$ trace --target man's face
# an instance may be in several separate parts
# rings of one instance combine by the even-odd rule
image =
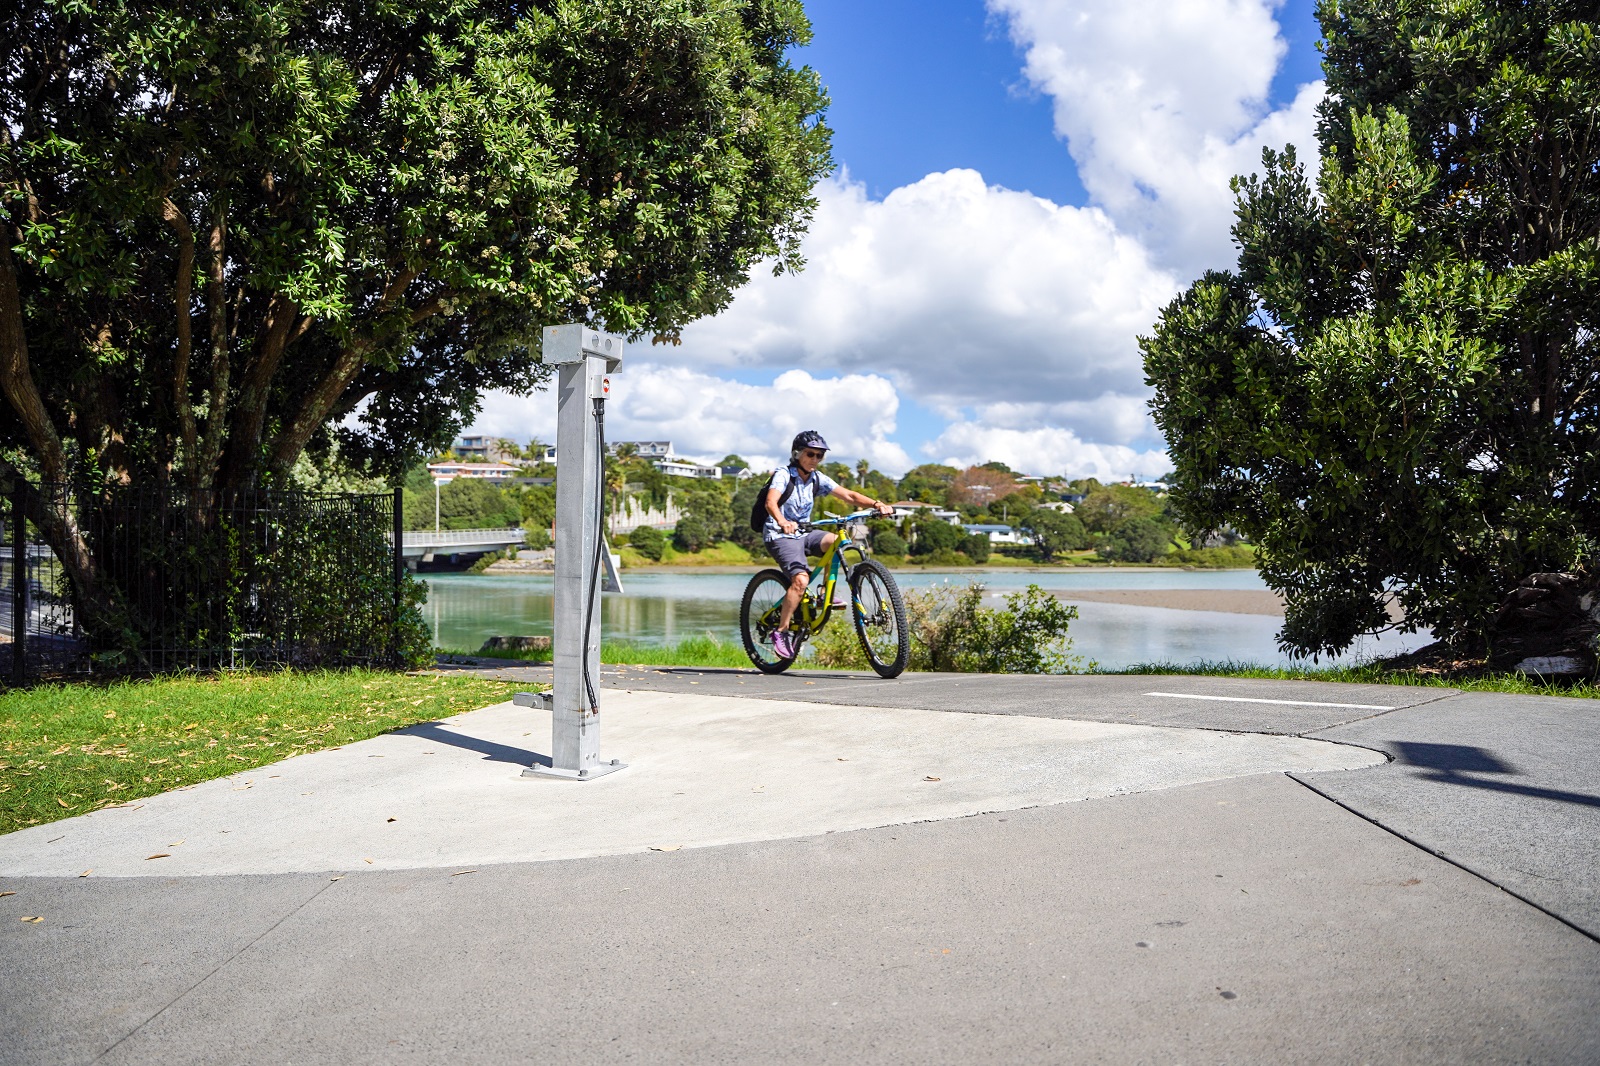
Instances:
[[[813,448],[803,448],[799,454],[798,465],[808,475],[813,474],[825,457],[825,451]]]

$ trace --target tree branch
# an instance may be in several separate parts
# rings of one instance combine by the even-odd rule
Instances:
[[[207,298],[212,356],[210,399],[195,481],[198,487],[208,487],[215,482],[220,462],[226,424],[231,365],[229,355],[228,303],[225,283],[226,261],[226,222],[225,209],[219,206],[210,232],[207,292]]]
[[[42,475],[47,481],[64,482],[68,478],[67,460],[62,443],[51,421],[31,372],[30,358],[15,265],[10,249],[11,241],[7,233],[0,241],[0,390],[17,414],[30,444],[40,462]]]

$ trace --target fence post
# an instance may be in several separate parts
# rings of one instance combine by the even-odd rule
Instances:
[[[399,626],[401,619],[403,596],[404,568],[403,549],[403,486],[396,486],[393,491],[393,548],[394,624],[391,628],[391,656],[398,661],[400,649],[400,639]]]
[[[20,686],[26,683],[26,637],[28,614],[28,587],[25,500],[23,481],[19,478],[13,482],[12,503],[13,571],[12,663],[13,683]]]

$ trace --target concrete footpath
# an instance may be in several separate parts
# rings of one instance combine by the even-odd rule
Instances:
[[[607,668],[601,747],[630,768],[588,784],[518,776],[549,749],[549,714],[504,704],[1,839],[0,924],[0,1063],[579,1061],[768,1062],[1600,1062],[1600,706],[1591,701],[1455,693],[1451,690],[1179,677],[913,675],[891,682],[856,674]],[[540,668],[468,668],[517,682],[548,678]]]

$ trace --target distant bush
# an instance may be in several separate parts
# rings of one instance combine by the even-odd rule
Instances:
[[[881,530],[874,533],[871,540],[874,551],[883,556],[904,556],[908,548],[906,540],[891,528],[886,530]]]
[[[469,568],[470,573],[482,573],[490,566],[506,557],[505,553],[498,551],[491,551],[479,557]]]
[[[653,561],[660,561],[666,545],[666,538],[659,530],[648,526],[640,526],[630,534],[629,543],[633,550],[642,556]]]
[[[1109,561],[1131,563],[1149,563],[1166,554],[1170,546],[1170,535],[1169,528],[1155,519],[1144,517],[1136,517],[1123,522],[1113,529],[1098,550],[1100,555]]]
[[[1162,558],[1161,562],[1175,565],[1208,568],[1253,568],[1256,562],[1254,550],[1249,545],[1240,545],[1211,547],[1176,551]]]
[[[705,519],[695,514],[688,514],[678,520],[672,538],[673,547],[682,552],[697,552],[714,542],[714,532]]]
[[[539,525],[526,525],[526,546],[532,550],[541,551],[551,547],[551,538],[548,529]]]
[[[991,553],[991,543],[989,537],[986,533],[978,532],[965,537],[962,541],[959,549],[972,563],[981,565],[987,562]]]

